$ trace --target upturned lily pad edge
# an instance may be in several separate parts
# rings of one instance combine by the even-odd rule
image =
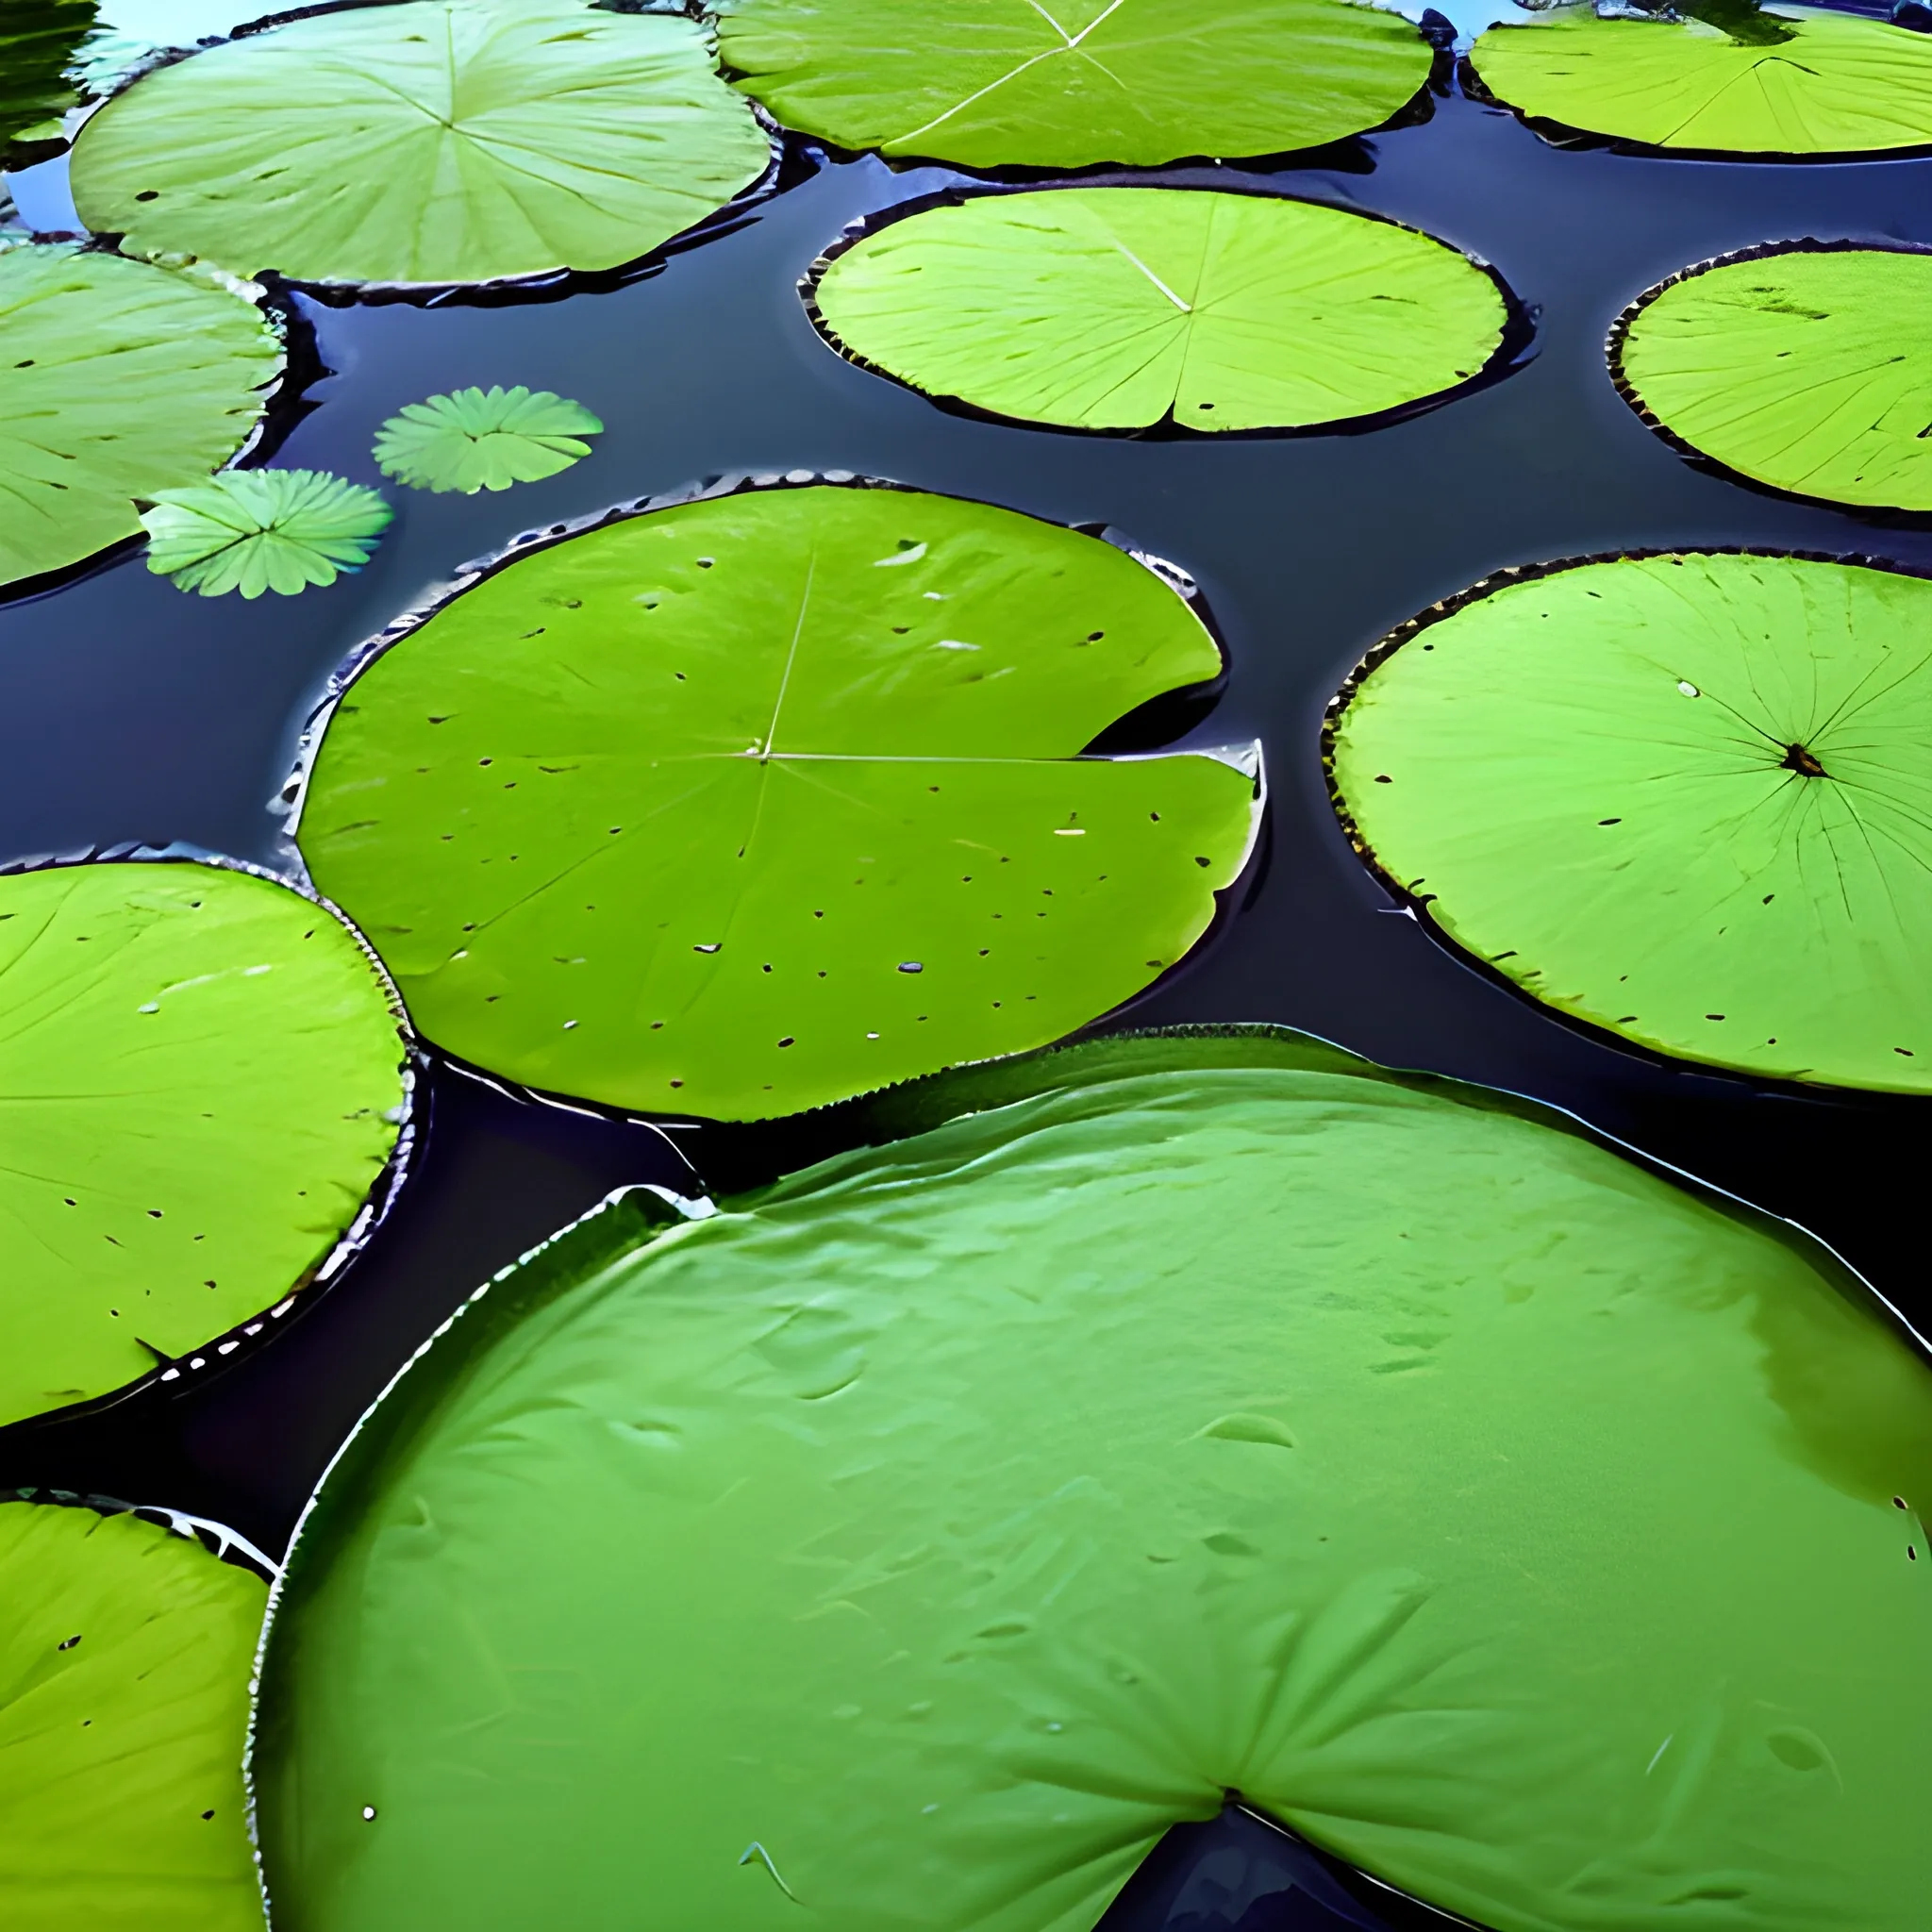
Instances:
[[[573,539],[665,509],[740,494],[824,487],[884,491],[976,503],[1102,541],[1129,557],[1187,605],[1215,646],[1220,664],[1214,676],[1164,693],[1108,724],[1102,738],[1157,706],[1199,704],[1209,709],[1225,688],[1231,662],[1227,644],[1196,581],[1183,567],[1137,546],[1111,525],[1067,524],[999,504],[842,469],[795,470],[728,472],[665,492],[625,502],[516,536],[502,547],[457,567],[457,573],[352,649],[330,675],[322,695],[303,722],[291,772],[269,808],[284,822],[276,840],[277,877],[300,879],[305,894],[330,905],[316,890],[297,842],[308,780],[328,725],[343,697],[370,666],[466,592],[511,565]],[[1218,747],[1165,742],[1158,748],[1088,753],[1119,760],[1189,755],[1214,758],[1252,778],[1255,788],[1248,842],[1235,879],[1215,892],[1210,924],[1183,955],[1152,981],[1068,1037],[1075,1040],[1122,1017],[1167,988],[1208,955],[1229,922],[1253,900],[1265,876],[1273,846],[1267,770],[1259,739]],[[721,1124],[687,1113],[647,1112],[526,1085],[411,1034],[417,1052],[512,1101],[651,1129],[669,1139],[671,1129],[716,1129]],[[997,1056],[990,1061],[962,1061],[948,1069],[1001,1063],[1015,1056]],[[810,1117],[803,1114],[773,1116],[774,1122]]]
[[[950,416],[1004,427],[1091,439],[1208,444],[1369,434],[1435,410],[1501,382],[1533,360],[1538,347],[1536,317],[1491,261],[1477,253],[1395,216],[1308,192],[1285,194],[1254,183],[1171,179],[1172,170],[1124,171],[1108,164],[1084,174],[1060,170],[1027,185],[953,184],[850,220],[796,282],[799,296],[814,331],[840,358],[910,393]],[[1155,425],[1126,428],[1094,427],[1004,414],[958,396],[928,391],[846,344],[820,308],[820,285],[840,258],[878,233],[934,209],[1012,194],[1096,188],[1144,189],[1294,202],[1372,221],[1421,238],[1458,256],[1491,281],[1502,304],[1505,318],[1496,347],[1478,370],[1451,386],[1376,411],[1299,425],[1266,425],[1236,430],[1208,430],[1175,419],[1172,410]]]
[[[264,268],[253,280],[284,302],[295,292],[325,307],[341,309],[363,306],[500,307],[533,301],[560,301],[578,294],[607,293],[662,274],[672,258],[748,225],[757,207],[817,170],[808,163],[801,169],[791,162],[787,134],[758,102],[735,90],[767,141],[768,158],[764,171],[709,214],[637,257],[608,269],[583,270],[564,267],[475,282],[308,281]],[[188,49],[167,49],[116,77],[112,87],[71,113],[64,146],[70,151],[88,120],[141,79],[208,51],[311,18],[371,10],[405,0],[322,0],[320,4],[267,14]],[[583,0],[585,11],[671,13],[707,26],[715,59],[716,35],[704,13],[691,7],[607,7],[598,0]],[[108,252],[160,264],[199,258],[125,250],[120,234],[89,231],[89,238]]]
[[[0,862],[0,877],[108,864],[185,865],[248,875],[291,891],[341,924],[372,972],[395,1031],[401,1096],[394,1114],[395,1134],[388,1157],[348,1224],[328,1249],[267,1308],[246,1317],[175,1357],[158,1357],[149,1372],[100,1394],[21,1418],[1,1431],[25,1432],[94,1414],[163,1387],[176,1394],[255,1354],[340,1280],[388,1220],[411,1172],[429,1112],[428,1058],[388,969],[355,922],[313,887],[305,868],[275,868],[217,853],[183,841],[158,845],[139,841],[123,841]]]
[[[1457,58],[1457,76],[1462,92],[1472,102],[1508,113],[1545,144],[1569,153],[1604,152],[1628,158],[1707,163],[1773,164],[1786,166],[1897,161],[1932,158],[1932,142],[1901,147],[1819,151],[1704,149],[1663,145],[1581,127],[1524,109],[1494,92],[1483,80],[1473,60],[1473,50]],[[1802,4],[1817,5],[1819,0],[1802,0]],[[1766,0],[1774,12],[1776,0]]]
[[[1359,829],[1335,774],[1335,741],[1342,716],[1367,678],[1394,654],[1433,625],[1502,590],[1595,564],[1681,557],[1745,557],[1846,566],[1932,581],[1932,569],[1862,553],[1820,552],[1764,545],[1699,543],[1689,545],[1621,549],[1503,567],[1405,621],[1370,647],[1324,707],[1320,738],[1322,772],[1334,819],[1356,858],[1392,901],[1391,909],[1406,911],[1443,953],[1540,1016],[1597,1045],[1665,1072],[1740,1085],[1758,1092],[1814,1099],[1823,1094],[1855,1096],[1862,1106],[1908,1108],[1924,1105],[1924,1094],[1789,1079],[1663,1052],[1567,1010],[1544,1002],[1481,955],[1452,937],[1429,910],[1433,893],[1417,894],[1387,869]],[[1647,1163],[1651,1157],[1612,1144]],[[1679,1173],[1659,1164],[1657,1172]]]
[[[1865,505],[1785,489],[1738,471],[1686,440],[1653,412],[1626,373],[1624,358],[1630,332],[1644,311],[1673,288],[1715,270],[1799,254],[1872,253],[1932,256],[1932,244],[1888,238],[1870,240],[1805,238],[1765,242],[1724,253],[1685,266],[1641,292],[1615,317],[1606,337],[1606,361],[1613,387],[1641,421],[1691,468],[1723,481],[1773,499],[1810,507],[1821,507],[1881,528],[1922,529],[1932,527],[1932,510],[1917,511],[1890,506]]]

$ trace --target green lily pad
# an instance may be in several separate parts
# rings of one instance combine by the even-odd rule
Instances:
[[[239,871],[189,863],[91,863],[0,876],[0,976],[7,990],[8,1026],[0,1050],[0,1115],[12,1154],[0,1174],[0,1208],[12,1233],[0,1287],[0,1423],[81,1402],[121,1388],[285,1298],[321,1267],[358,1218],[395,1145],[405,1094],[401,1044],[383,984],[358,942],[330,911],[283,886]]]
[[[720,0],[718,29],[723,60],[779,122],[844,146],[987,167],[1013,164],[1062,167],[1107,161],[1147,166],[1195,155],[1255,156],[1318,145],[1367,130],[1389,119],[1425,85],[1433,51],[1406,20],[1343,0],[1223,0],[1209,19],[1161,0],[937,0],[922,8],[913,32],[902,0]]]
[[[487,392],[474,387],[408,405],[382,425],[375,443],[375,458],[384,474],[408,486],[441,492],[495,491],[558,474],[591,453],[582,437],[602,432],[604,423],[581,404],[520,385],[508,390],[493,385]]]
[[[1409,628],[1355,688],[1332,727],[1333,783],[1364,853],[1397,886],[1421,899],[1446,936],[1550,1007],[1664,1054],[1772,1077],[1902,1091],[1932,1091],[1932,582],[1874,569],[1776,557],[1691,554],[1590,562],[1493,590]]]
[[[1146,567],[1108,543],[1002,509],[905,491],[819,487],[716,496],[618,522],[523,557],[458,596],[362,670],[328,721],[300,807],[299,843],[319,887],[354,916],[388,962],[419,1028],[449,1052],[530,1086],[635,1109],[743,1119],[783,1114],[962,1060],[1024,1049],[1064,1035],[1148,986],[1196,943],[1251,851],[1259,814],[1256,766],[1199,753],[1150,758],[1078,756],[1107,726],[1153,698],[1217,676],[1219,650],[1187,605]]]
[[[10,1501],[0,1505],[0,1883],[9,1932],[75,1932],[82,1927],[139,1927],[141,1932],[263,1932],[263,1909],[247,1821],[242,1768],[253,1659],[267,1588],[254,1573],[216,1559],[196,1541],[129,1514]]]
[[[1795,244],[1699,267],[1648,292],[1625,316],[1613,344],[1613,366],[1627,401],[1684,443],[1749,478],[1797,493],[1861,506],[1932,510],[1932,344],[1920,320],[1932,314],[1932,252]]]
[[[714,211],[767,171],[771,146],[747,108],[718,78],[703,28],[685,17],[621,14],[556,0],[508,7],[474,0],[421,0],[318,15],[209,50],[142,77],[89,121],[75,143],[72,173],[76,208],[93,231],[123,234],[127,250],[197,255],[246,275],[268,269],[311,283],[459,284],[616,266],[637,258]]]
[[[213,596],[238,590],[250,600],[271,590],[284,595],[332,583],[339,574],[359,572],[393,516],[379,491],[327,474],[297,469],[228,472],[197,488],[156,492],[154,507],[140,519],[149,537],[148,566],[181,589]]]
[[[1478,40],[1470,57],[1480,79],[1498,98],[1528,116],[1603,135],[1672,149],[1764,155],[1859,153],[1932,144],[1932,38],[1869,18],[1800,7],[1767,8],[1764,19],[1789,26],[1789,37],[1768,46],[1759,34],[1739,39],[1696,18],[1676,23],[1603,17],[1579,5],[1534,25],[1492,27]]]
[[[1932,1482],[1932,1374],[1827,1255],[1782,1224],[1680,1191],[1519,1102],[1382,1072],[1314,1042],[1265,1036],[1115,1040],[916,1089],[896,1109],[946,1124],[830,1161],[662,1233],[652,1196],[630,1194],[492,1283],[391,1390],[330,1475],[295,1551],[268,1643],[255,1760],[265,1869],[279,1918],[308,1932],[612,1924],[640,1897],[664,1925],[895,1932],[914,1922],[1038,1932],[1090,1926],[1167,1826],[1217,1813],[1228,1790],[1385,1880],[1492,1927],[1576,1932],[1689,1923],[1916,1932],[1924,1913],[1918,1825],[1932,1799],[1932,1568],[1917,1511]]]
[[[141,531],[135,500],[205,478],[249,440],[282,365],[281,341],[251,301],[208,281],[70,245],[38,244],[0,249],[0,492],[8,505],[0,520],[0,585],[68,567]]]
[[[94,23],[93,0],[8,0],[0,17],[0,165],[6,162],[8,146],[18,138],[59,140],[62,116],[77,98],[64,73],[77,44]]]
[[[841,348],[921,390],[1010,417],[1088,429],[1142,428],[1167,421],[1206,432],[1323,425],[1393,409],[1473,377],[1499,348],[1507,312],[1496,283],[1464,256],[1413,230],[1332,208],[1274,197],[1158,189],[1079,189],[990,196],[934,207],[869,234],[831,261],[816,287],[816,308]]]

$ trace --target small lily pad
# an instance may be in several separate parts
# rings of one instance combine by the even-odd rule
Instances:
[[[278,1914],[308,1932],[617,1926],[639,1897],[665,1928],[1068,1931],[1093,1926],[1167,1827],[1217,1813],[1229,1790],[1380,1879],[1485,1927],[1589,1932],[1690,1925],[1915,1932],[1925,1916],[1922,1823],[1932,1802],[1925,1496],[1932,1491],[1932,1370],[1833,1257],[1786,1224],[1671,1184],[1529,1105],[1452,1083],[1394,1075],[1306,1039],[1262,1029],[1103,1041],[921,1083],[860,1109],[858,1148],[682,1222],[641,1189],[500,1275],[391,1386],[306,1516],[267,1643],[255,1756],[264,1865]]]
[[[1074,189],[975,197],[917,212],[865,236],[832,260],[816,287],[817,308],[839,346],[921,390],[1017,419],[1084,428],[1142,428],[1167,421],[1202,433],[1319,425],[1380,413],[1450,388],[1478,373],[1500,346],[1507,311],[1495,281],[1467,258],[1417,231],[1341,209],[1277,197],[1161,189]]]
[[[621,13],[558,0],[504,7],[486,0],[417,0],[321,13],[211,48],[142,77],[91,119],[76,139],[71,170],[77,209],[93,231],[121,234],[127,251],[195,255],[248,275],[269,269],[311,283],[461,284],[617,266],[640,258],[714,211],[768,170],[771,145],[747,108],[719,78],[704,28],[687,17]]]
[[[302,801],[297,840],[318,886],[357,919],[390,966],[419,1027],[452,1054],[533,1087],[641,1110],[744,1119],[789,1113],[947,1064],[1038,1045],[1093,1019],[1151,984],[1203,937],[1257,836],[1258,755],[1086,756],[1096,736],[1152,699],[1219,675],[1219,648],[1185,601],[1142,562],[1104,541],[990,506],[898,490],[817,486],[719,495],[630,517],[525,554],[459,593],[360,669],[326,724]]]
[[[26,244],[0,250],[0,490],[8,505],[0,520],[0,584],[67,568],[142,530],[136,501],[199,481],[233,456],[253,433],[284,363],[281,340],[253,301],[212,281],[66,244]]]
[[[382,473],[407,486],[439,492],[497,491],[560,473],[591,453],[583,437],[602,432],[603,422],[580,403],[520,385],[510,389],[473,387],[408,405],[381,426],[373,452]]]
[[[1333,783],[1364,854],[1457,943],[1552,1008],[1666,1055],[1769,1077],[1907,1092],[1932,1092],[1932,848],[1927,751],[1932,736],[1932,582],[1875,569],[1779,557],[1695,553],[1590,562],[1496,588],[1408,628],[1353,689],[1331,728]]]
[[[1617,333],[1612,360],[1627,400],[1681,441],[1744,476],[1790,491],[1847,504],[1932,511],[1932,252],[1812,244],[1760,251],[1691,270],[1641,297]]]
[[[268,1592],[259,1575],[212,1556],[196,1540],[131,1514],[25,1502],[0,1503],[0,1890],[8,1932],[70,1932],[115,1926],[148,1932],[264,1932],[242,1771],[254,1653]]]
[[[1400,110],[1426,83],[1433,52],[1412,25],[1391,13],[1341,0],[1223,0],[1207,13],[1168,0],[932,0],[919,8],[915,32],[903,0],[720,0],[718,28],[724,60],[779,122],[846,147],[947,160],[980,169],[1009,164],[1068,168],[1104,161],[1150,166],[1193,156],[1248,157],[1323,144],[1373,128]]]
[[[355,938],[326,908],[266,878],[206,864],[97,862],[0,876],[0,971],[8,1016],[0,1052],[0,1114],[11,1152],[0,1174],[0,1219],[11,1232],[0,1284],[0,1423],[89,1400],[125,1386],[286,1298],[322,1264],[357,1220],[395,1146],[405,1094],[402,1044],[382,981]]]
[[[1476,42],[1470,59],[1480,79],[1498,98],[1530,117],[1573,128],[1669,149],[1772,156],[1877,152],[1932,144],[1932,36],[1850,13],[1785,6],[1765,9],[1748,35],[1735,36],[1701,19],[1605,17],[1580,4],[1535,25],[1493,26]],[[1782,37],[1768,44],[1764,25],[1778,28]]]
[[[303,470],[229,471],[196,488],[158,492],[141,520],[149,536],[148,566],[152,572],[171,577],[178,588],[210,597],[238,590],[250,600],[271,591],[286,595],[332,583],[339,574],[360,571],[394,514],[378,491],[328,474]]]

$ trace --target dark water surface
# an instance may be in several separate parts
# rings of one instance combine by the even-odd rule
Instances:
[[[1682,266],[1749,243],[1807,237],[1932,242],[1932,159],[1791,165],[1674,161],[1548,146],[1507,114],[1451,97],[1424,124],[1365,140],[1350,167],[1179,170],[1160,178],[1285,192],[1398,217],[1492,260],[1538,322],[1528,359],[1504,381],[1374,433],[1215,441],[1123,440],[1031,430],[949,414],[840,359],[812,331],[793,284],[847,222],[960,177],[863,160],[791,165],[805,178],[646,278],[612,291],[502,305],[299,307],[325,369],[275,459],[380,483],[368,453],[376,426],[404,403],[470,383],[545,386],[587,402],[609,425],[591,459],[549,481],[475,499],[390,491],[398,520],[367,572],[292,600],[184,596],[132,556],[56,591],[0,605],[0,860],[181,841],[275,866],[284,862],[275,799],[309,706],[350,649],[463,563],[528,530],[730,471],[849,470],[1078,523],[1109,524],[1197,576],[1232,657],[1227,693],[1192,742],[1264,739],[1273,790],[1271,858],[1256,894],[1197,964],[1136,1008],[1132,1024],[1267,1019],[1303,1027],[1390,1064],[1435,1070],[1539,1096],[1824,1236],[1916,1321],[1932,1315],[1917,1244],[1927,1102],[1787,1092],[1658,1064],[1570,1027],[1456,959],[1390,902],[1346,847],[1326,800],[1317,746],[1324,704],[1368,647],[1405,618],[1504,566],[1637,547],[1748,545],[1861,555],[1932,573],[1932,518],[1885,524],[1752,491],[1683,461],[1616,397],[1603,364],[1606,329],[1638,292]],[[442,1067],[426,1081],[425,1134],[397,1208],[344,1274],[249,1355],[90,1415],[0,1432],[0,1485],[38,1483],[162,1504],[225,1521],[276,1554],[325,1462],[382,1383],[477,1282],[624,1181],[693,1186],[682,1158],[656,1129],[529,1104]],[[702,1173],[704,1133],[684,1141]]]

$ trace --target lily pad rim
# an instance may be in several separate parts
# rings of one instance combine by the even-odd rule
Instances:
[[[1429,911],[1433,894],[1415,895],[1388,871],[1360,832],[1335,776],[1335,735],[1347,708],[1370,675],[1422,631],[1502,590],[1594,564],[1694,557],[1747,557],[1845,566],[1932,582],[1932,565],[1918,567],[1863,553],[1835,553],[1744,544],[1698,544],[1674,547],[1635,547],[1503,567],[1402,623],[1369,648],[1324,708],[1320,740],[1322,774],[1336,822],[1357,858],[1393,902],[1392,908],[1407,911],[1433,942],[1453,959],[1541,1017],[1591,1042],[1664,1072],[1732,1083],[1757,1092],[1796,1099],[1843,1098],[1866,1107],[1924,1107],[1925,1094],[1783,1078],[1662,1052],[1541,1000],[1491,962],[1452,938]]]
[[[435,308],[511,306],[527,300],[557,301],[579,294],[608,293],[663,272],[673,257],[736,231],[758,207],[786,187],[787,133],[751,95],[730,90],[747,107],[769,149],[764,171],[704,218],[643,253],[608,269],[584,270],[563,267],[475,282],[308,281],[265,268],[253,280],[275,294],[292,291],[333,309],[395,304]],[[142,79],[201,55],[312,18],[380,10],[410,0],[320,0],[320,4],[267,14],[188,49],[171,49],[118,76],[112,88],[74,112],[61,153],[72,149],[87,121]],[[715,48],[715,31],[707,16],[646,9],[656,17],[683,18],[705,29]],[[121,235],[89,232],[106,252],[120,254]],[[583,0],[583,11],[628,12]],[[146,260],[134,253],[125,258]]]
[[[280,343],[279,366],[274,379],[254,391],[259,399],[256,417],[242,444],[209,475],[263,467],[271,462],[307,411],[304,405],[308,391],[327,374],[321,361],[313,326],[291,299],[286,288],[267,279],[254,280],[229,276],[208,285],[256,309],[265,332]],[[140,529],[71,564],[0,585],[0,608],[51,594],[139,556],[150,540]],[[98,237],[36,233],[25,241],[0,246],[0,258],[25,248],[62,247],[76,255],[97,255],[163,274],[181,274],[192,281],[195,274],[125,255]],[[128,499],[138,508],[150,502],[142,497]],[[1,865],[0,872],[20,868]]]
[[[1902,161],[1932,158],[1932,142],[1898,147],[1821,151],[1706,149],[1664,145],[1584,128],[1548,117],[1532,114],[1491,91],[1474,61],[1474,46],[1458,58],[1458,77],[1466,96],[1478,105],[1507,112],[1541,142],[1566,152],[1606,152],[1626,158],[1724,163],[1797,165]],[[1828,13],[1840,10],[1828,6],[1801,6],[1795,10],[1801,13]],[[1774,0],[1765,0],[1766,10],[1790,13]],[[1504,22],[1496,25],[1527,28],[1539,23]],[[1891,24],[1872,16],[1857,15],[1879,25]]]
[[[248,1358],[338,1281],[388,1221],[409,1175],[428,1116],[427,1055],[413,1027],[391,976],[361,931],[340,908],[314,890],[297,854],[286,872],[180,841],[163,845],[126,841],[65,854],[42,855],[0,863],[0,878],[102,865],[145,864],[189,866],[246,875],[287,890],[340,922],[375,977],[396,1034],[401,1093],[390,1154],[342,1233],[306,1275],[289,1284],[271,1307],[246,1316],[177,1357],[157,1358],[146,1373],[102,1393],[22,1418],[16,1428],[35,1429],[99,1413],[163,1384],[179,1384],[175,1392]],[[117,1509],[149,1507],[116,1503]]]
[[[1217,703],[1228,681],[1232,661],[1226,642],[1191,573],[1132,543],[1111,525],[1067,525],[1010,506],[840,469],[818,472],[800,469],[784,472],[734,472],[520,534],[500,548],[458,566],[449,578],[352,649],[328,677],[322,696],[302,722],[297,758],[278,796],[288,803],[283,840],[294,851],[310,774],[335,711],[348,691],[373,664],[461,596],[517,562],[576,538],[663,510],[740,495],[825,487],[887,491],[979,505],[1108,544],[1131,558],[1186,604],[1213,644],[1220,661],[1215,676],[1156,697],[1154,704],[1183,698]],[[1252,778],[1255,790],[1248,843],[1237,877],[1214,893],[1215,909],[1208,929],[1160,975],[1068,1038],[1107,1025],[1168,988],[1208,955],[1236,913],[1248,903],[1268,862],[1272,841],[1269,786],[1263,741],[1257,738],[1243,742],[1211,745],[1170,743],[1150,751],[1117,751],[1096,755],[1119,762],[1183,756],[1211,758]],[[525,1085],[410,1034],[419,1054],[433,1054],[435,1063],[514,1100],[664,1133],[668,1127],[711,1130],[719,1124],[689,1112],[648,1113]],[[992,1061],[965,1061],[959,1066],[984,1066]]]
[[[257,1575],[272,1587],[282,1567],[248,1539],[225,1523],[162,1504],[135,1502],[96,1492],[72,1491],[53,1486],[31,1483],[0,1491],[0,1504],[24,1503],[36,1507],[75,1508],[104,1518],[129,1515],[197,1544],[209,1556]]]
[[[1692,468],[1732,485],[1775,500],[1811,507],[1823,507],[1879,528],[1922,530],[1932,526],[1932,510],[1912,510],[1897,507],[1855,504],[1789,490],[1739,472],[1689,441],[1654,414],[1628,375],[1623,361],[1630,331],[1646,308],[1672,289],[1712,271],[1796,254],[1876,253],[1932,256],[1932,242],[1907,242],[1890,238],[1878,241],[1805,238],[1763,242],[1715,256],[1681,268],[1640,293],[1615,317],[1606,337],[1606,359],[1610,378],[1620,397],[1653,433]]]
[[[997,426],[1090,439],[1203,445],[1369,434],[1435,410],[1506,380],[1536,358],[1538,333],[1535,317],[1496,266],[1485,258],[1396,216],[1304,192],[1283,192],[1250,182],[1209,183],[1163,179],[1165,171],[1126,172],[1109,164],[1093,172],[1104,179],[1061,173],[1027,186],[953,184],[857,218],[816,258],[795,285],[814,332],[842,360],[906,391],[947,414]],[[929,392],[847,345],[821,310],[818,296],[823,279],[844,254],[897,224],[943,208],[1019,193],[1094,189],[1145,190],[1291,202],[1362,218],[1421,238],[1459,257],[1491,282],[1503,305],[1504,320],[1497,345],[1477,371],[1450,386],[1379,410],[1307,424],[1216,431],[1176,421],[1172,410],[1154,425],[1128,428],[1093,427],[1004,414],[953,394]]]

